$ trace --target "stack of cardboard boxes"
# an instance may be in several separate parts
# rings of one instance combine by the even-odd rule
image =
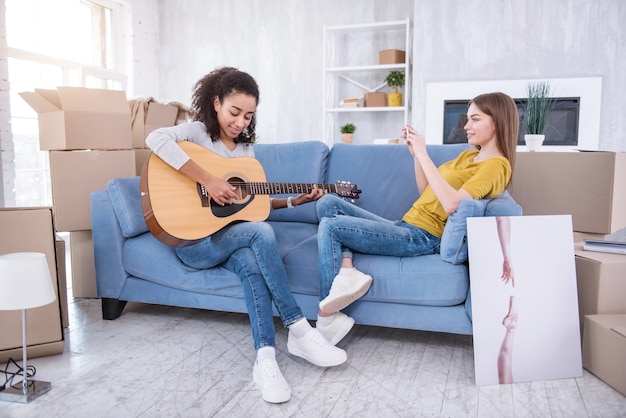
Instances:
[[[115,177],[135,176],[135,160],[132,143],[130,112],[125,93],[121,91],[67,87],[59,87],[55,90],[37,89],[33,92],[19,93],[39,115],[39,135],[40,149],[49,151],[54,221],[56,232],[69,232],[69,240],[73,295],[77,297],[97,297],[93,249],[91,237],[90,195],[93,190],[104,188],[107,181]]]
[[[63,239],[55,239],[52,211],[51,207],[35,207],[31,208],[0,208],[0,223],[2,230],[0,237],[0,254],[7,254],[19,252],[37,252],[45,254],[49,267],[54,288],[58,297],[52,304],[26,310],[27,351],[29,358],[62,353],[64,349],[64,340],[63,327],[67,327],[67,310],[61,307],[67,307],[67,299],[65,275],[65,248]],[[6,363],[10,359],[17,361],[22,359],[22,320],[21,311],[0,311],[0,364]]]
[[[525,152],[517,154],[517,163],[511,193],[524,210],[524,215],[538,215],[571,214],[574,229],[575,255],[581,328],[583,365],[588,370],[622,393],[626,395],[626,363],[623,358],[626,351],[626,255],[587,251],[582,249],[584,238],[603,239],[606,234],[611,234],[626,227],[626,153],[592,151],[588,152]]]
[[[131,113],[132,133],[132,144],[135,154],[136,172],[139,176],[142,168],[152,151],[146,147],[145,140],[148,134],[157,128],[171,126],[186,122],[190,119],[190,114],[189,109],[179,103],[174,102],[166,104],[160,103],[150,97],[149,98],[135,99],[129,101]]]
[[[143,139],[148,132],[160,126],[170,126],[176,124],[179,107],[149,102],[137,107],[133,101],[129,102],[123,91],[70,87],[59,87],[55,90],[37,89],[33,92],[19,93],[38,114],[40,149],[49,151],[54,221],[56,232],[69,232],[72,291],[74,297],[97,298],[90,210],[90,196],[92,191],[105,188],[108,181],[113,178],[139,175],[139,169],[150,153],[145,147]],[[134,124],[130,115],[134,105]]]

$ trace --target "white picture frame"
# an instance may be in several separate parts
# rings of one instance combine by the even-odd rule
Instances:
[[[549,216],[524,216],[468,218],[468,250],[472,304],[475,375],[477,385],[487,385],[582,377],[581,343],[572,223],[571,215]],[[512,277],[503,279],[505,251],[511,261]],[[508,250],[501,245],[507,238],[500,239],[508,224]]]

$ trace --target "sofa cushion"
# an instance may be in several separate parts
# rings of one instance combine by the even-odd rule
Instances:
[[[356,205],[390,220],[398,220],[405,214],[419,195],[416,183],[412,158],[405,146],[399,145],[366,145],[338,144],[333,145],[330,155],[327,182],[334,182],[341,179],[357,185],[363,191],[359,199],[354,201]],[[450,145],[431,145],[427,147],[430,157],[437,166],[455,158],[461,151],[472,147],[467,144],[452,144]]]
[[[130,275],[168,287],[192,292],[242,298],[243,294],[241,282],[237,275],[231,272],[224,267],[220,266],[208,269],[194,269],[181,262],[176,253],[174,247],[168,246],[160,242],[151,234],[147,233],[125,240],[122,260],[124,268]]]
[[[508,191],[506,191],[494,199],[490,199],[485,208],[485,216],[520,216],[523,214],[523,210],[521,206],[515,201]]]
[[[479,200],[469,199],[465,199],[461,201],[456,211],[450,215],[444,229],[440,245],[440,252],[442,260],[454,264],[461,264],[466,262],[468,257],[467,234],[467,217],[495,216],[518,216],[522,215],[522,208],[517,204],[507,190],[496,198]]]
[[[255,156],[263,166],[268,182],[293,183],[324,183],[326,176],[326,168],[330,151],[325,143],[318,141],[304,141],[299,142],[280,144],[264,144],[260,143],[254,145]],[[313,223],[318,222],[314,204],[305,204],[289,210],[283,209],[270,211],[269,221],[295,221]]]
[[[107,188],[114,210],[119,222],[124,237],[129,238],[148,232],[148,227],[144,219],[142,206],[140,196],[140,185],[139,176],[134,177],[129,177],[112,179],[107,184]]]
[[[464,263],[467,259],[467,217],[484,217],[486,202],[485,200],[477,200],[469,198],[470,199],[463,199],[459,204],[456,211],[450,215],[445,225],[440,244],[440,253],[442,260],[454,264],[459,264]]]
[[[374,280],[371,288],[361,300],[389,303],[400,303],[412,305],[437,306],[452,306],[461,304],[466,299],[469,289],[469,278],[467,265],[455,265],[443,262],[438,254],[412,257],[394,257],[354,253],[354,264],[360,270],[373,276]],[[319,297],[319,280],[310,280],[319,277],[317,236],[314,235],[294,246],[283,258],[284,264],[288,274],[290,286],[294,293]]]
[[[274,230],[278,246],[278,250],[281,258],[284,258],[287,253],[301,242],[311,237],[316,237],[317,233],[318,225],[305,222],[292,222],[272,221],[268,221],[268,223]]]

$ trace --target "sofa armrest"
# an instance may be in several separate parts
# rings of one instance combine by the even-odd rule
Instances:
[[[113,208],[108,192],[104,190],[98,190],[91,193],[90,201],[91,205],[92,236],[93,240],[96,277],[98,296],[102,298],[118,298],[128,275],[124,269],[122,262],[122,252],[125,240]]]

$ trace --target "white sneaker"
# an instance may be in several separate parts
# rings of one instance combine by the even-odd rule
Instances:
[[[255,362],[253,370],[253,379],[256,384],[260,386],[262,394],[262,398],[267,402],[272,403],[281,403],[289,401],[291,396],[291,390],[290,386],[282,374],[276,361],[267,359],[259,361],[258,358]]]
[[[320,367],[327,367],[339,365],[343,363],[347,360],[347,355],[345,351],[330,344],[321,334],[316,328],[311,328],[304,337],[299,338],[294,336],[293,332],[289,332],[287,345],[289,353],[302,358]]]
[[[321,326],[318,320],[316,327],[322,335],[330,344],[335,345],[343,339],[350,331],[355,323],[355,320],[342,312],[338,312],[334,317],[330,325],[325,326]]]
[[[335,313],[343,309],[362,296],[369,290],[372,282],[372,277],[361,272],[354,268],[352,274],[348,275],[337,275],[334,279],[328,296],[320,302],[319,306],[320,310],[326,313]]]

